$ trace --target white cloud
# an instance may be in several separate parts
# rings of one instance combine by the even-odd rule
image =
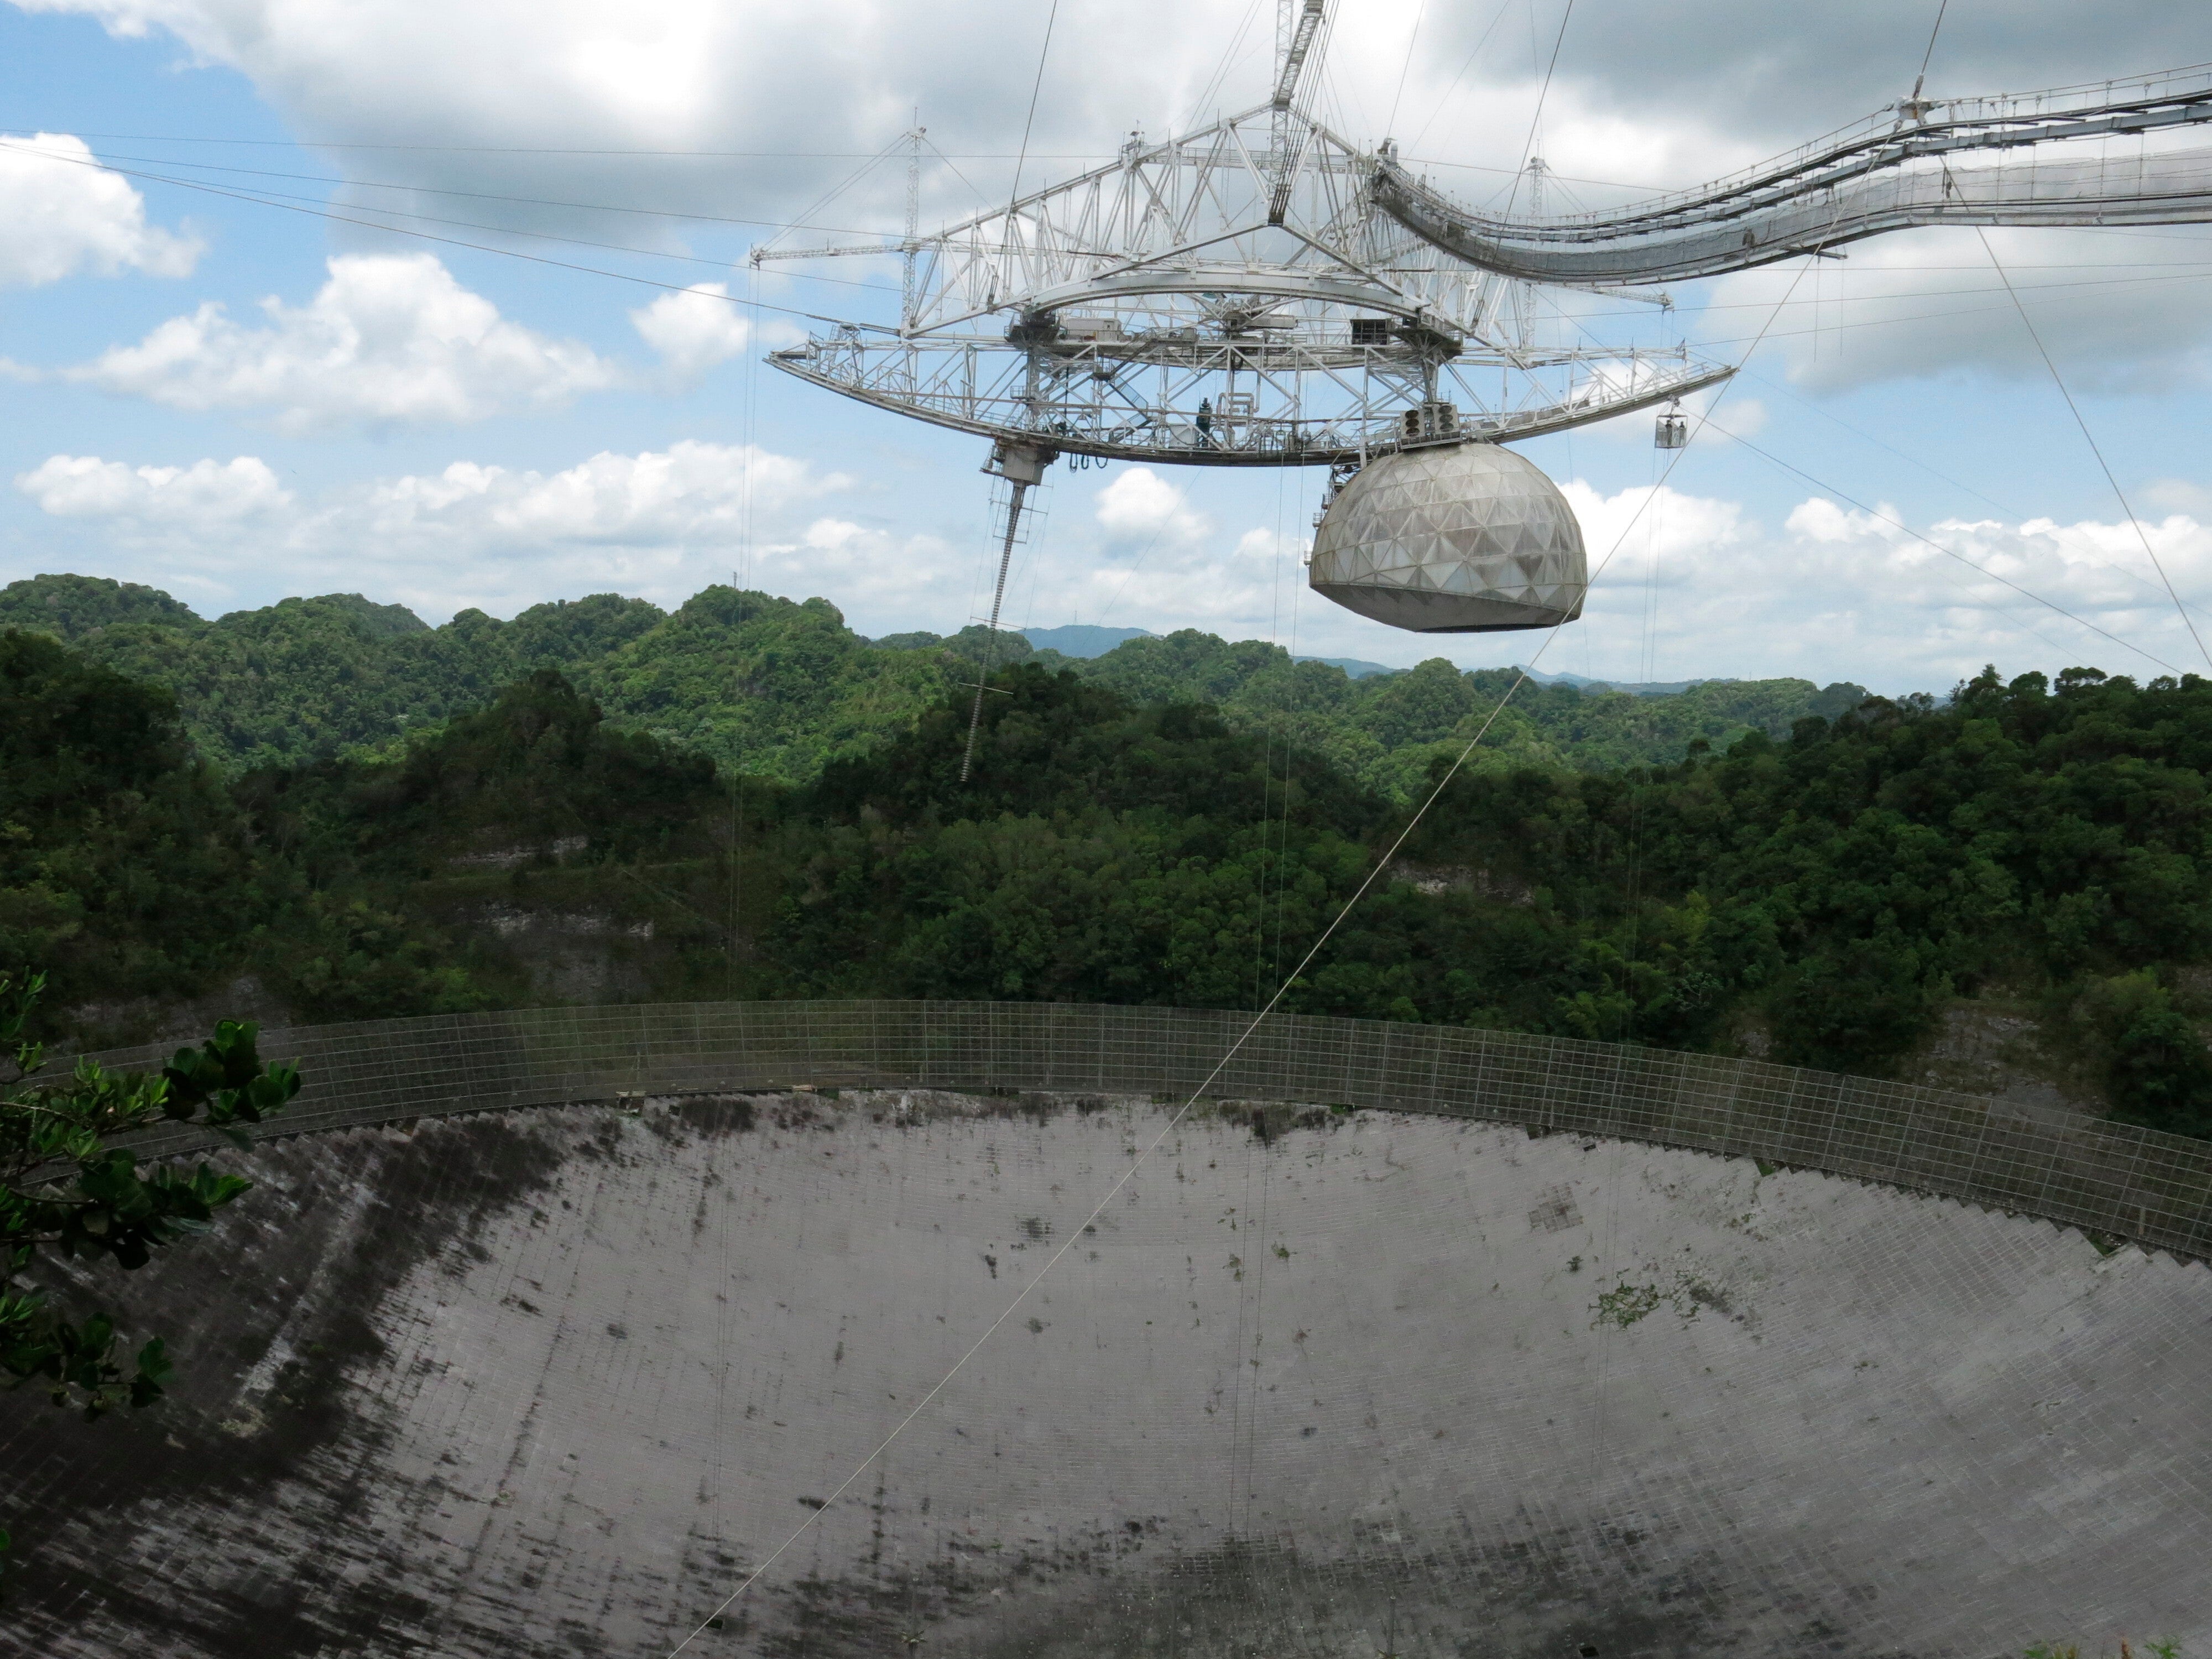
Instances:
[[[752,325],[731,301],[726,283],[696,283],[678,295],[665,295],[630,313],[630,322],[641,340],[654,349],[671,379],[682,387],[698,384],[708,370],[743,354],[752,341]]]
[[[775,224],[822,196],[913,121],[917,102],[934,138],[948,151],[1003,153],[1003,161],[958,164],[987,196],[1009,185],[1028,101],[1006,67],[1014,57],[1034,63],[1046,31],[1043,14],[1018,0],[982,0],[957,7],[890,8],[875,0],[820,0],[802,7],[757,0],[645,0],[615,7],[599,0],[390,0],[365,9],[333,0],[16,0],[26,9],[91,15],[116,34],[169,33],[202,62],[236,69],[302,140],[411,145],[378,157],[381,179],[562,201],[755,215]],[[1031,154],[1107,153],[1133,124],[1157,130],[1185,119],[1229,46],[1251,47],[1241,0],[1194,9],[1179,0],[1133,0],[1122,7],[1060,12],[1048,67],[1054,83],[1037,109]],[[800,236],[897,223],[905,182],[894,167],[878,169]],[[933,165],[924,187],[927,217],[969,209],[977,198],[949,167]],[[647,166],[603,152],[641,149],[724,153],[714,166]],[[1220,88],[1229,105],[1253,101],[1267,76],[1263,49]],[[568,151],[561,157],[522,153],[534,145]],[[476,146],[471,155],[439,154],[436,146]],[[586,234],[604,237],[607,222],[595,216]],[[547,207],[542,219],[578,222]]]
[[[2212,515],[2212,491],[2186,480],[2170,478],[2155,479],[2143,487],[2141,495],[2144,503],[2179,512]]]
[[[1124,467],[1095,494],[1092,515],[1111,543],[1141,543],[1156,538],[1180,543],[1194,542],[1206,534],[1210,526],[1206,518],[1190,508],[1187,492],[1146,466]]]
[[[629,314],[638,334],[658,355],[672,379],[679,385],[694,385],[711,368],[741,355],[750,341],[752,328],[736,304],[731,303],[725,283],[698,284],[684,292],[665,294]]]
[[[243,326],[213,301],[159,325],[136,345],[117,348],[67,374],[71,379],[191,411],[235,410],[263,415],[287,432],[301,433],[346,427],[471,422],[510,409],[544,409],[617,382],[619,371],[579,342],[554,340],[501,318],[493,302],[460,286],[434,255],[343,255],[328,260],[329,279],[307,305],[290,308],[274,297],[262,301],[266,326]]]
[[[1796,503],[1776,534],[1732,502],[1661,489],[1638,518],[1650,491],[1641,487],[1604,497],[1577,480],[1563,487],[1583,521],[1594,565],[1618,542],[1612,564],[1595,576],[1583,620],[1564,632],[1541,665],[1622,679],[1676,679],[1710,673],[1852,679],[1883,690],[1944,690],[1994,660],[2008,673],[2088,664],[2141,677],[2203,665],[2129,524],[1950,520],[1915,526],[1884,502],[1870,512],[1815,495]],[[2180,513],[2143,528],[2209,638],[2212,632],[2212,527]],[[1542,641],[1534,634],[1518,641],[1522,659]]]
[[[44,511],[57,517],[98,519],[205,529],[234,526],[242,520],[271,515],[292,504],[292,496],[280,486],[271,469],[257,457],[239,457],[225,464],[204,459],[188,467],[131,466],[95,458],[57,455],[14,481]]]
[[[1814,497],[1797,505],[1786,518],[1785,527],[1801,540],[1815,544],[1840,544],[1872,538],[1893,544],[1905,534],[1893,507],[1885,502],[1875,514],[1859,508],[1846,509],[1824,497]]]
[[[143,198],[123,176],[100,167],[88,145],[74,136],[42,132],[28,137],[0,134],[0,288],[48,284],[80,272],[111,276],[128,270],[174,278],[190,274],[203,247],[198,240],[147,223]]]
[[[551,595],[616,587],[672,605],[744,562],[755,584],[779,591],[887,604],[921,604],[922,589],[946,579],[942,548],[926,538],[897,536],[825,513],[825,507],[854,489],[854,480],[759,448],[683,441],[659,452],[597,454],[569,468],[544,471],[459,461],[435,473],[401,475],[303,501],[279,487],[270,469],[257,457],[156,468],[85,456],[57,455],[15,478],[16,489],[51,517],[83,524],[100,551],[102,570],[121,561],[133,579],[197,586],[241,602],[264,602],[279,593],[357,587],[439,616],[471,604],[507,611]]]
[[[406,544],[447,544],[461,552],[526,552],[536,547],[586,544],[631,548],[669,548],[696,544],[728,547],[742,538],[748,508],[777,524],[802,505],[850,485],[844,475],[817,475],[805,464],[760,450],[685,441],[662,451],[630,455],[601,453],[574,466],[551,474],[460,462],[434,476],[411,476],[380,482],[326,515],[327,528],[338,529],[362,523],[376,535]]]
[[[1560,486],[1580,524],[1593,572],[1612,559],[1609,575],[1653,558],[1664,562],[1707,550],[1737,546],[1753,532],[1741,506],[1735,501],[1690,495],[1668,485],[1632,487],[1606,497],[1577,478]]]

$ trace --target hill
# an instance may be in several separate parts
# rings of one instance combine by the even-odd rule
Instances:
[[[1704,678],[1668,683],[1654,682],[1634,683],[1604,680],[1569,672],[1551,673],[1531,667],[1525,667],[1521,671],[1541,684],[1566,684],[1585,690],[1618,690],[1641,696],[1666,695],[1678,693],[1714,682]]]
[[[1132,628],[1114,628],[1082,624],[1072,624],[1053,628],[1024,629],[1023,636],[1035,650],[1054,650],[1071,659],[1089,659],[1101,656],[1131,639],[1152,637],[1148,630]]]
[[[176,696],[186,733],[211,760],[232,771],[307,763],[355,750],[380,750],[487,702],[500,687],[542,667],[569,672],[633,725],[772,775],[811,776],[825,757],[908,722],[949,683],[942,652],[872,652],[823,600],[800,603],[711,586],[671,614],[645,601],[607,594],[534,606],[507,623],[472,609],[434,629],[404,609],[347,594],[293,599],[206,622],[164,594],[73,576],[40,576],[0,589],[0,623],[51,631],[103,665],[166,688]]]
[[[187,737],[210,762],[230,773],[362,750],[377,754],[484,703],[501,688],[541,667],[560,670],[616,720],[755,775],[802,784],[834,758],[864,754],[893,738],[985,659],[1066,667],[1139,704],[1170,701],[1212,703],[1232,729],[1322,756],[1373,790],[1403,799],[1439,753],[1455,753],[1515,679],[1511,670],[1464,673],[1438,658],[1407,672],[1292,659],[1281,647],[1185,630],[1161,638],[1138,634],[1086,659],[1112,630],[1048,630],[1040,636],[1080,650],[1039,650],[1024,636],[971,627],[951,637],[914,632],[870,641],[851,631],[833,604],[710,586],[671,612],[611,593],[534,606],[505,623],[472,609],[434,629],[406,610],[354,594],[295,599],[208,620],[157,590],[78,575],[40,575],[0,589],[0,623],[55,635],[97,662],[173,693]],[[1864,697],[1862,687],[1782,681],[1705,683],[1672,696],[1524,684],[1490,732],[1485,756],[1577,769],[1672,762],[1698,738],[1721,748],[1751,729],[1780,738],[1807,714],[1833,715]]]

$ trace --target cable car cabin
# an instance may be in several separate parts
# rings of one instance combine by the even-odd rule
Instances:
[[[1680,411],[1669,410],[1657,416],[1655,434],[1655,444],[1657,449],[1669,451],[1684,449],[1687,441],[1686,417]]]

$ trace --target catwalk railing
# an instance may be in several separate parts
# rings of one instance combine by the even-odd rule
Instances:
[[[1453,1027],[1295,1016],[1271,1017],[1222,1065],[1251,1016],[1231,1011],[1068,1005],[858,1001],[701,1004],[547,1009],[301,1028],[264,1034],[264,1054],[298,1060],[307,1082],[295,1105],[266,1132],[286,1135],[456,1114],[787,1086],[921,1086],[951,1090],[1120,1093],[1346,1105],[1521,1124],[1533,1132],[1615,1137],[1829,1172],[2037,1216],[2198,1260],[2212,1260],[2212,1143],[1922,1087],[1725,1058]],[[186,1154],[209,1144],[198,1131],[152,1133],[140,1146],[147,1155]],[[110,1066],[155,1066],[166,1054],[153,1048],[99,1055]]]

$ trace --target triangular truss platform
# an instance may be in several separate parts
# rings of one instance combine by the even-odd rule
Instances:
[[[2177,131],[2212,119],[2212,73],[2198,68],[2093,87],[1996,98],[1904,100],[1864,122],[1738,177],[1605,214],[1496,216],[1464,208],[1407,170],[1389,143],[1362,151],[1296,106],[1324,0],[1284,1],[1278,84],[1271,101],[1164,143],[1132,137],[1112,163],[928,235],[851,247],[757,251],[757,259],[902,253],[908,268],[899,325],[847,324],[769,358],[776,368],[879,408],[993,439],[1005,450],[1214,465],[1345,465],[1407,446],[1532,438],[1679,398],[1734,372],[1681,346],[1659,349],[1539,342],[1540,285],[1652,299],[1638,284],[1714,275],[1915,224],[2140,224],[2212,220],[2212,152],[2170,143]],[[2000,152],[1996,164],[1967,165],[1971,152]]]
[[[1528,289],[1433,245],[1378,210],[1372,188],[1376,161],[1305,114],[1262,106],[1168,143],[1129,142],[1115,162],[943,230],[915,246],[912,299],[898,329],[849,325],[769,358],[787,373],[887,410],[998,440],[1115,459],[1222,465],[1315,465],[1356,459],[1410,442],[1533,437],[1684,396],[1733,372],[1686,351],[1533,346]]]

